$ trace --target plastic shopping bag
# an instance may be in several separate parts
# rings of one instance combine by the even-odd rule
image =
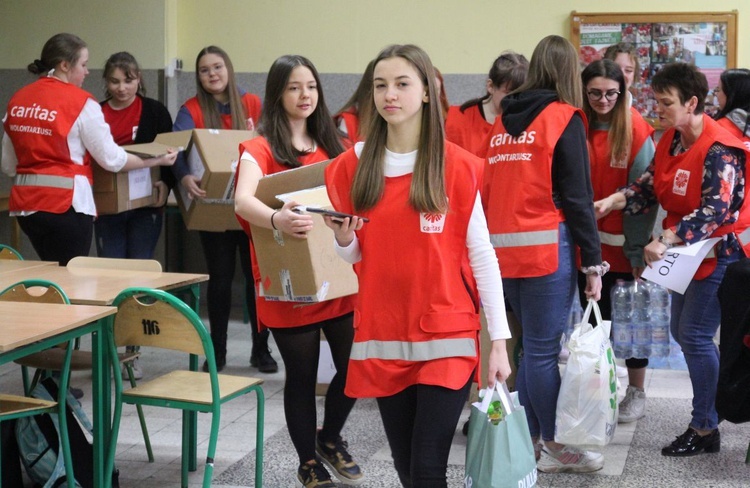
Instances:
[[[580,323],[574,330],[568,345],[570,354],[562,380],[557,403],[555,441],[589,450],[599,450],[610,442],[614,435],[618,417],[617,384],[614,355],[609,339],[611,326],[611,322],[602,320],[598,305],[594,300],[590,300]],[[596,319],[596,327],[588,323],[592,308]]]
[[[509,393],[505,383],[496,383],[495,387],[482,390],[482,402],[472,403],[465,463],[466,474],[464,484],[465,488],[529,488],[536,485],[537,478],[536,462],[524,408],[518,404],[517,395]],[[498,408],[497,401],[502,405]]]

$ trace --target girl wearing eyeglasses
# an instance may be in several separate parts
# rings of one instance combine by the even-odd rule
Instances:
[[[589,64],[581,74],[585,92],[583,108],[589,122],[588,140],[591,177],[595,201],[615,192],[619,188],[633,183],[647,168],[654,155],[655,147],[652,137],[654,130],[629,103],[626,90],[626,75],[614,60],[604,59]],[[602,247],[602,258],[611,265],[610,272],[602,278],[602,297],[599,303],[603,318],[608,321],[611,316],[610,292],[617,280],[631,281],[639,278],[644,268],[643,249],[648,242],[657,212],[635,215],[625,215],[620,211],[616,211],[597,221]],[[645,369],[648,364],[648,358],[625,358],[629,376],[629,383],[624,400],[620,404],[618,421],[631,422],[644,417],[646,397],[644,391]],[[585,276],[579,273],[579,290],[585,283]]]

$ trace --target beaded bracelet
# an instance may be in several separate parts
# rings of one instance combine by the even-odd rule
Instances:
[[[603,276],[609,271],[610,267],[609,262],[603,261],[601,265],[598,265],[586,267],[581,267],[580,270],[583,273],[587,275],[594,275]]]
[[[278,230],[276,226],[275,227],[274,219],[275,215],[280,211],[274,211],[271,217],[271,223],[273,230]]]

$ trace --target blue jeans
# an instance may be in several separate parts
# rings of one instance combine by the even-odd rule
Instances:
[[[691,428],[703,430],[711,430],[718,427],[718,416],[715,406],[719,369],[719,353],[713,339],[720,323],[721,315],[718,290],[728,265],[739,260],[741,253],[735,253],[730,256],[719,256],[716,268],[713,273],[704,279],[691,281],[684,294],[673,293],[672,297],[670,329],[673,336],[682,349],[687,364],[693,391]]]
[[[574,249],[567,225],[561,222],[559,229],[558,269],[550,275],[532,278],[503,278],[503,285],[506,296],[522,327],[523,356],[520,361],[516,382],[520,403],[525,407],[531,436],[535,438],[541,436],[544,441],[554,441],[556,408],[561,380],[558,365],[561,338],[568,320],[570,309],[576,287],[576,273],[574,267]]]
[[[154,253],[162,228],[163,208],[144,207],[116,214],[99,216],[94,223],[95,239],[98,256],[112,258],[153,259]]]

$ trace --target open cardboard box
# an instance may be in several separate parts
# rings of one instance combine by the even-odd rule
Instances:
[[[267,300],[310,302],[317,302],[358,293],[357,278],[351,265],[339,257],[335,251],[333,231],[325,225],[322,216],[310,213],[313,219],[313,230],[309,232],[306,239],[299,239],[283,233],[251,224],[251,234],[261,274],[260,295]],[[263,177],[259,182],[255,196],[272,208],[281,208],[283,203],[277,196],[305,205],[332,209],[324,185],[324,169],[330,161],[326,161]]]
[[[255,131],[203,129],[193,129],[190,141],[185,152],[190,172],[201,179],[200,187],[206,191],[206,197],[201,199],[192,199],[181,183],[177,183],[175,194],[187,229],[221,232],[228,230],[241,230],[234,212],[234,194],[237,164],[239,157],[239,144],[256,136]]]

